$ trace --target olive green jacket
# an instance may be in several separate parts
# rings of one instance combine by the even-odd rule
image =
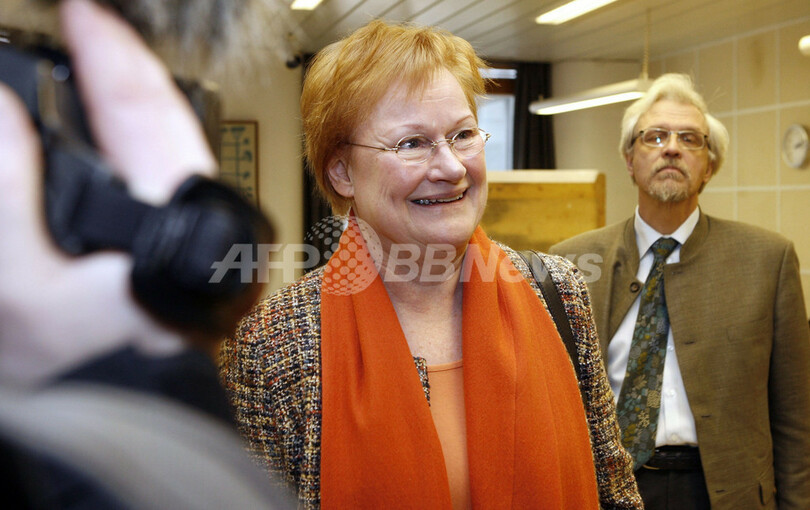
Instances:
[[[678,361],[696,425],[698,442],[713,510],[771,508],[795,510],[810,510],[810,334],[800,281],[799,263],[791,242],[777,234],[745,224],[713,218],[702,213],[693,232],[681,249],[680,262],[665,266],[665,292]],[[579,263],[591,292],[593,310],[601,347],[606,358],[607,346],[643,286],[636,278],[639,261],[633,217],[626,221],[574,237],[552,247],[550,251]]]

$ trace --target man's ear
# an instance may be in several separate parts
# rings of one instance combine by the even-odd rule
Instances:
[[[700,193],[702,193],[705,187],[709,182],[713,176],[716,167],[716,163],[714,161],[710,160],[707,166],[707,170],[704,175],[698,191]]]
[[[716,167],[716,162],[710,159],[707,167],[707,171],[705,176],[704,177],[704,183],[708,183],[714,175]]]
[[[346,159],[343,155],[337,155],[329,161],[327,168],[327,172],[331,185],[338,194],[348,199],[354,198],[354,187]]]
[[[630,153],[626,153],[624,157],[625,157],[626,167],[632,179],[633,175],[633,156],[632,152]]]

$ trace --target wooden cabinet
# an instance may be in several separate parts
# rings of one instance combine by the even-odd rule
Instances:
[[[605,226],[605,176],[597,170],[516,170],[512,171],[492,171],[487,173],[489,197],[481,225],[490,237],[515,249],[533,249],[545,251],[553,244],[583,232]]]

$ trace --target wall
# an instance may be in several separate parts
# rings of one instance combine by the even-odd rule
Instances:
[[[223,100],[223,120],[258,120],[259,146],[259,196],[260,208],[270,217],[276,232],[275,242],[285,246],[301,244],[303,239],[303,190],[301,127],[299,108],[301,81],[301,68],[289,69],[272,54],[268,54],[264,67],[253,75],[237,74],[228,79],[219,79]],[[293,259],[285,256],[283,268],[271,268],[268,292],[293,281],[301,273],[293,267]],[[281,264],[282,256],[273,258],[272,263]]]
[[[810,34],[810,17],[695,47],[688,47],[676,54],[653,56],[649,72],[653,78],[665,72],[680,72],[692,75],[699,90],[708,101],[710,110],[730,129],[731,141],[727,162],[701,195],[701,207],[709,214],[750,223],[781,233],[794,242],[802,265],[802,280],[806,304],[810,310],[810,237],[807,233],[807,223],[810,218],[810,168],[792,169],[781,160],[781,139],[788,124],[797,123],[810,127],[810,58],[802,56],[796,47],[800,36]],[[607,175],[607,223],[618,221],[632,213],[637,197],[617,150],[620,123],[625,104],[555,116],[554,120],[558,167],[563,168],[599,168]],[[573,63],[556,65],[553,69],[555,90],[574,90],[573,83],[582,88],[633,78],[621,65],[604,64],[605,69],[592,69],[596,64]],[[602,75],[596,83],[590,83],[595,73]],[[581,87],[580,74],[588,84]]]
[[[636,194],[625,165],[618,152],[620,121],[628,103],[624,103],[555,115],[552,119],[555,141],[555,155],[558,169],[597,169],[606,174],[606,224],[616,223],[634,212]],[[554,65],[552,73],[552,92],[565,90],[567,95],[598,86],[638,78],[641,69],[638,63],[615,63],[569,62]]]

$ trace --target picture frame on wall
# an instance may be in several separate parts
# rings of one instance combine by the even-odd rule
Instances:
[[[258,148],[258,122],[246,120],[230,120],[220,122],[220,163],[219,177],[221,181],[231,186],[246,199],[257,207],[259,207],[258,186],[259,153]]]

